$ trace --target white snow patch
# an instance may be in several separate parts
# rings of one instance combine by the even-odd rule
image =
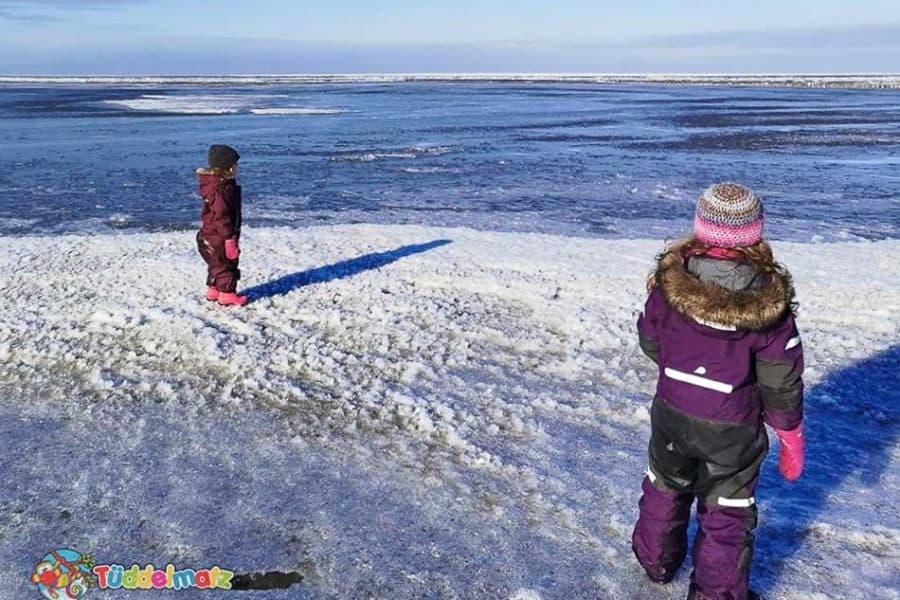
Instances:
[[[0,385],[0,440],[4,440],[0,495],[0,561],[24,573],[14,597],[28,597],[27,571],[47,549],[49,526],[61,530],[60,539],[104,557],[265,570],[302,566],[313,597],[421,597],[423,588],[461,597],[478,588],[487,597],[545,593],[560,597],[683,597],[686,573],[664,592],[647,584],[631,557],[629,535],[646,461],[649,401],[657,372],[636,346],[635,320],[645,298],[644,279],[663,243],[656,240],[605,240],[404,226],[359,225],[302,229],[244,229],[241,286],[253,292],[254,302],[238,310],[205,302],[205,268],[188,233],[59,236],[52,243],[65,265],[46,260],[47,237],[7,236],[0,246]],[[814,468],[797,486],[827,485],[814,509],[799,499],[789,512],[764,480],[758,537],[764,550],[782,544],[791,522],[808,521],[800,548],[786,557],[784,575],[774,575],[765,559],[753,564],[771,598],[895,598],[899,522],[892,508],[898,492],[898,451],[876,455],[877,478],[854,473],[822,481]],[[900,317],[900,241],[870,243],[775,244],[776,255],[792,270],[797,286],[812,419],[827,409],[886,428],[891,415],[871,399],[846,400],[851,391],[821,385],[838,372],[896,347]],[[810,464],[822,466],[815,449],[843,426],[839,419],[810,427]]]
[[[333,115],[344,114],[352,111],[344,109],[315,108],[313,107],[276,107],[274,108],[254,108],[250,109],[251,114],[264,115]]]

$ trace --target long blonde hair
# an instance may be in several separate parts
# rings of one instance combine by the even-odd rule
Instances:
[[[212,167],[208,170],[223,178],[230,178],[234,177],[234,165],[226,169],[218,167]]]
[[[736,259],[748,264],[761,275],[778,276],[789,276],[787,269],[774,259],[774,255],[770,245],[765,240],[761,240],[752,245],[727,250],[735,253]],[[657,257],[657,262],[666,254],[677,251],[685,258],[704,254],[714,246],[701,241],[694,236],[689,236],[667,246],[666,250]],[[656,285],[656,269],[649,276],[647,282],[648,291],[653,289]]]

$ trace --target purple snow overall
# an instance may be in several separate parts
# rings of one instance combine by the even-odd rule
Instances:
[[[240,275],[237,258],[232,260],[226,257],[225,244],[227,239],[236,240],[240,238],[241,218],[241,189],[233,178],[225,178],[211,170],[199,169],[200,195],[204,198],[201,210],[201,228],[197,236],[198,251],[208,266],[207,285],[215,288],[221,292],[235,292]]]
[[[651,435],[647,476],[643,482],[640,515],[633,534],[633,551],[651,579],[664,584],[674,577],[687,552],[687,532],[692,503],[697,498],[699,528],[694,547],[689,600],[745,600],[748,596],[749,571],[757,516],[754,495],[760,468],[769,446],[764,423],[781,430],[794,430],[802,421],[803,353],[791,308],[794,291],[788,274],[761,275],[740,259],[686,254],[684,246],[676,246],[660,257],[650,295],[638,323],[640,347],[659,366],[659,379],[651,411]]]

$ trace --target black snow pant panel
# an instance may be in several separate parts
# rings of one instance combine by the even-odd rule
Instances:
[[[657,397],[651,407],[651,438],[649,448],[649,466],[655,478],[654,483],[657,487],[678,493],[687,493],[714,501],[718,498],[748,498],[747,487],[755,482],[768,449],[768,440],[764,427],[711,421],[695,418],[676,409]]]
[[[655,427],[652,430],[649,448],[649,467],[651,480],[653,484],[662,489],[678,494],[689,494],[693,496],[700,466],[700,461],[684,454],[677,448],[674,441],[661,430]]]
[[[197,239],[198,251],[208,266],[207,285],[214,287],[221,292],[235,292],[240,275],[238,260],[230,260],[225,257],[224,240],[214,240],[205,238],[198,232]]]

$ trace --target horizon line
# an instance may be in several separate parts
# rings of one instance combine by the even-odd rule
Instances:
[[[819,78],[832,77],[836,78],[849,77],[900,77],[900,71],[894,72],[863,71],[853,72],[821,72],[799,71],[794,72],[758,71],[731,72],[723,71],[653,71],[639,72],[617,71],[387,71],[381,72],[371,71],[318,73],[314,72],[254,73],[143,73],[123,74],[101,73],[60,74],[52,73],[30,73],[24,74],[0,73],[0,78],[54,78],[58,79],[77,78],[188,78],[211,77],[225,78],[272,77],[298,78],[305,77],[437,77],[458,76],[481,77],[639,77],[796,77]]]

